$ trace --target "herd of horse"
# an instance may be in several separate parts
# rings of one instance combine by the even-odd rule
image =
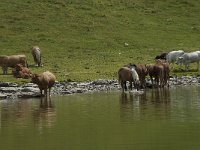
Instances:
[[[120,86],[121,84],[122,90],[123,92],[129,89],[130,90],[132,90],[133,86],[137,90],[146,88],[146,79],[147,75],[149,75],[153,87],[164,87],[165,85],[169,86],[169,73],[170,75],[169,63],[158,59],[155,64],[148,64],[150,65],[142,64],[131,64],[125,65],[118,70],[118,79]],[[129,84],[129,87],[126,86]]]
[[[182,50],[178,50],[176,51],[166,52],[159,55],[155,57],[155,64],[131,64],[125,65],[118,70],[118,80],[123,92],[127,90],[132,90],[133,87],[138,90],[138,89],[142,89],[146,88],[146,77],[149,75],[151,82],[152,87],[156,87],[156,88],[160,87],[169,86],[170,71],[171,65],[169,64],[175,63],[181,66],[181,65],[185,65],[185,70],[188,70],[190,62],[191,63],[197,62],[197,71],[199,70],[200,52],[200,51],[198,51],[186,53]],[[128,85],[130,86],[128,88],[127,84]]]

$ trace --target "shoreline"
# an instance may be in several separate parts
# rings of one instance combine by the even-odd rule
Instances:
[[[111,80],[97,79],[99,80],[80,82],[59,82],[57,81],[54,85],[51,91],[51,95],[63,95],[81,93],[88,93],[106,91],[120,91],[121,89],[120,85],[119,85],[117,80]],[[40,93],[39,89],[37,85],[32,83],[28,83],[23,85],[19,85],[15,83],[7,82],[3,83],[0,83],[0,99],[2,100],[6,99],[10,99],[29,98],[40,97]],[[171,77],[169,81],[169,85],[171,86],[186,85],[192,85],[199,86],[200,84],[200,76],[184,76],[180,77]],[[147,86],[151,87],[151,83],[149,79],[147,81]]]

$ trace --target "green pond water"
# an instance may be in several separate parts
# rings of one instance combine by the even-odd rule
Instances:
[[[143,93],[128,92],[123,94],[119,91],[69,95],[65,96],[52,96],[50,101],[46,102],[40,99],[25,99],[0,101],[0,149],[3,150],[87,150],[173,150],[200,150],[200,87],[192,86],[180,86],[161,89],[148,89]]]

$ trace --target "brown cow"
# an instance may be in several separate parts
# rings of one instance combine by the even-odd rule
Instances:
[[[41,64],[41,51],[39,47],[38,46],[34,46],[33,48],[32,46],[32,51],[31,52],[33,56],[35,64],[37,64],[35,65],[39,67],[44,65]]]
[[[3,74],[7,74],[8,67],[15,68],[15,67],[17,64],[21,64],[25,67],[26,65],[28,68],[27,59],[26,61],[26,56],[24,55],[12,55],[8,56],[4,55],[5,56],[0,56],[0,66],[1,66],[3,70]]]
[[[47,96],[47,89],[49,89],[49,95],[50,97],[50,93],[51,89],[55,82],[56,78],[54,74],[48,71],[44,72],[40,74],[34,74],[31,76],[32,80],[32,84],[33,83],[37,84],[40,90],[41,95],[42,97],[42,92],[44,89],[44,95]]]
[[[163,65],[157,64],[153,65],[147,65],[147,69],[151,80],[153,86],[154,86],[153,77],[155,78],[155,84],[158,88],[159,86],[162,87],[164,83],[164,69]]]
[[[27,67],[23,67],[21,64],[17,64],[13,70],[12,71],[14,77],[18,78],[22,78],[26,79],[30,78],[31,74],[31,72]]]

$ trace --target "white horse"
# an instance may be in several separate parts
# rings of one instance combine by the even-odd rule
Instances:
[[[135,66],[130,66],[130,69],[132,73],[132,77],[133,79],[134,85],[136,88],[138,90],[140,83],[139,77],[137,71],[135,70]]]

